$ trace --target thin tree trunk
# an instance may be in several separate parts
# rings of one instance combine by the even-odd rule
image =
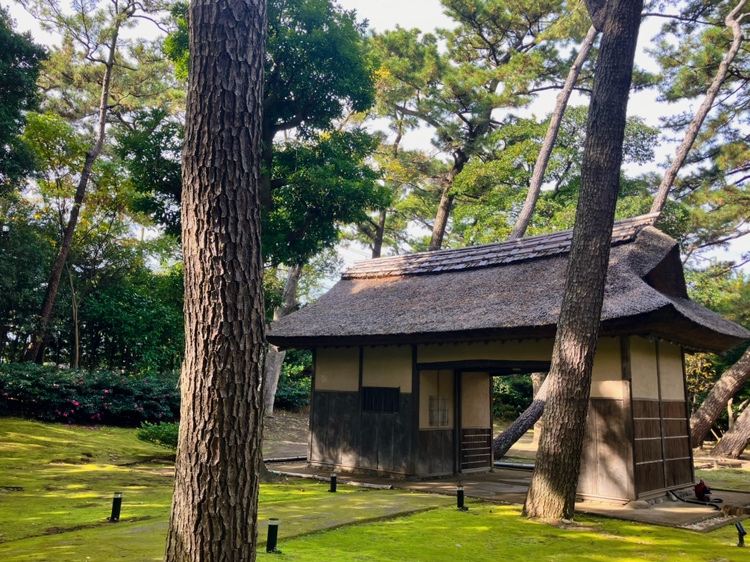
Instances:
[[[541,191],[544,177],[548,164],[570,96],[583,66],[599,32],[592,25],[582,44],[578,55],[570,69],[563,88],[556,98],[556,105],[550,120],[549,126],[536,161],[527,196],[513,230],[507,240],[513,240],[523,237],[530,222]]]
[[[532,373],[530,376],[532,381],[533,395],[534,400],[545,400],[545,396],[539,394],[546,379],[547,373]],[[544,426],[541,415],[539,420],[534,423],[533,444],[534,446],[538,446],[540,438]]]
[[[261,388],[265,347],[264,334],[263,269],[260,229],[260,161],[266,9],[265,0],[194,0],[190,6],[190,64],[183,162],[182,231],[185,271],[185,354],[181,384],[181,417],[174,492],[165,557],[165,562],[254,562],[257,538],[257,504],[261,449],[263,400]]]
[[[443,187],[440,201],[433,227],[431,239],[429,246],[429,251],[435,251],[441,249],[448,221],[455,196],[450,193],[455,179],[462,170],[468,160],[463,153],[460,152],[456,155],[453,167],[444,175],[441,182]]]
[[[565,290],[558,322],[551,367],[548,377],[548,395],[545,406],[545,431],[542,435],[524,511],[530,517],[556,520],[573,516],[590,390],[592,369],[598,335],[620,174],[628,95],[631,82],[634,56],[641,16],[642,0],[586,0],[593,22],[603,33],[590,107],[582,170],[582,183],[567,271]]]
[[[673,161],[660,184],[651,208],[650,213],[661,213],[666,203],[669,192],[693,145],[701,127],[713,104],[728,73],[730,65],[739,51],[743,38],[742,30],[740,25],[742,17],[740,13],[749,0],[740,0],[735,8],[725,17],[725,25],[733,31],[733,41],[729,50],[720,64],[713,81],[706,93],[704,100],[690,124]]]
[[[712,426],[721,414],[727,403],[744,385],[750,378],[750,349],[748,349],[737,362],[722,375],[706,397],[698,409],[691,417],[690,423],[691,427],[691,443],[693,448],[700,447],[710,431]]]
[[[49,277],[44,299],[40,311],[37,326],[32,336],[24,358],[25,361],[43,362],[43,345],[47,328],[50,322],[62,275],[69,254],[77,224],[81,207],[84,203],[88,184],[95,163],[102,151],[105,138],[112,73],[114,66],[120,26],[123,21],[122,17],[116,17],[115,21],[106,62],[98,111],[97,131],[94,144],[86,156],[74,197],[73,205],[67,222],[53,267]]]
[[[74,332],[74,356],[73,367],[78,369],[79,365],[80,350],[79,339],[78,307],[78,304],[73,277],[71,270],[68,267],[68,274],[71,291],[71,298],[72,316]]]
[[[495,459],[499,459],[506,455],[509,449],[541,418],[544,411],[545,403],[547,397],[548,379],[544,379],[530,406],[502,433],[495,438],[493,442],[493,451]]]
[[[728,430],[731,431],[734,425],[735,421],[735,417],[733,409],[733,398],[730,398],[727,403],[726,407],[728,419]]]
[[[379,212],[378,222],[375,228],[375,233],[372,249],[372,258],[375,259],[381,257],[382,247],[384,236],[385,225],[387,217],[387,210],[384,209]]]
[[[275,397],[285,355],[285,352],[273,345],[269,344],[266,359],[264,374],[264,396],[265,416],[269,417],[273,416]],[[274,311],[274,320],[276,321],[292,313],[298,305],[296,297],[299,282],[303,267],[299,265],[293,265],[289,270],[283,294],[283,304]]]
[[[746,408],[744,412],[740,415],[732,429],[726,433],[712,451],[712,456],[738,459],[750,442],[750,408]]]

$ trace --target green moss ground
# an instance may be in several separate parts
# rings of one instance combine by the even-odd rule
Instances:
[[[696,479],[703,479],[712,489],[721,490],[728,490],[750,492],[750,474],[747,470],[735,469],[711,469],[709,470],[695,470]]]
[[[263,523],[270,517],[281,518],[279,547],[284,553],[275,558],[261,550],[258,558],[295,561],[330,561],[551,560],[635,560],[730,561],[750,560],[750,553],[736,548],[736,533],[732,527],[705,534],[610,520],[583,518],[570,528],[557,528],[521,519],[518,508],[473,502],[467,514],[453,509],[453,498],[396,491],[383,491],[341,486],[339,494],[329,494],[326,485],[308,480],[261,486],[259,513]],[[162,559],[172,488],[171,452],[137,440],[132,429],[86,428],[0,418],[0,560],[5,562],[48,561],[62,562],[126,560],[136,562]],[[107,524],[113,491],[123,491],[124,498],[121,523]],[[261,542],[265,536],[265,523],[261,524]]]
[[[445,508],[374,525],[350,527],[281,542],[282,559],[295,562],[329,560],[359,562],[399,560],[421,562],[465,560],[478,561],[653,561],[750,561],[750,552],[736,547],[736,533],[733,527],[703,535],[688,531],[610,520],[582,518],[569,528],[558,528],[520,518],[520,507],[472,503],[467,514]],[[272,560],[272,556],[262,552],[258,559]]]

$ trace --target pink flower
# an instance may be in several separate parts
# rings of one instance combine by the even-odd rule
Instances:
[[[77,401],[73,400],[72,403],[74,406],[78,407],[80,403]]]
[[[10,393],[7,392],[3,393],[3,396],[7,397],[9,394]]]
[[[109,389],[105,389],[104,392],[106,394],[107,394],[111,391]]]
[[[59,384],[57,383],[55,383],[54,386],[55,388],[59,388]]]
[[[66,413],[65,411],[63,414],[64,417],[67,417],[68,415],[67,411]]]

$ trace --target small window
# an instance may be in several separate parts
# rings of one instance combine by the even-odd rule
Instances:
[[[447,400],[443,397],[432,395],[429,398],[429,427],[443,427],[448,426],[449,413]]]
[[[394,388],[382,387],[362,387],[362,410],[370,412],[395,413],[399,412],[400,389],[398,387]]]

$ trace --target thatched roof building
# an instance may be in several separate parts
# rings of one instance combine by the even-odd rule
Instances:
[[[450,342],[552,337],[561,307],[572,230],[508,242],[369,260],[359,263],[344,272],[340,281],[318,301],[275,323],[268,337],[269,341],[279,346],[306,348],[325,346]],[[687,293],[677,242],[652,226],[653,216],[648,215],[615,222],[602,318],[602,336],[631,335],[653,336],[678,344],[688,350],[721,351],[750,338],[750,332],[690,300]]]

